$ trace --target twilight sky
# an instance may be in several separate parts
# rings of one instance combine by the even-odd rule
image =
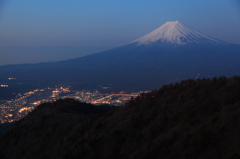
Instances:
[[[205,34],[218,39],[236,44],[240,44],[240,4],[239,0],[203,0],[199,1],[187,0],[153,0],[149,1],[145,0],[124,0],[120,1],[106,0],[93,0],[89,1],[85,0],[20,0],[0,0],[0,65],[27,63],[34,63],[50,61],[56,61],[74,58],[120,46],[128,43],[150,32],[164,24],[165,22],[178,20],[191,27]]]

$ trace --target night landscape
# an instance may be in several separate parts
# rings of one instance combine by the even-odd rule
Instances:
[[[29,158],[57,158],[116,159],[175,158],[193,158],[240,159],[240,129],[239,125],[240,117],[240,6],[239,1],[208,1],[194,2],[187,0],[180,2],[171,1],[165,2],[149,2],[145,1],[117,2],[105,1],[101,2],[80,2],[74,1],[68,2],[35,2],[24,0],[21,4],[16,1],[9,2],[5,1],[0,2],[0,110],[0,158],[6,159]]]

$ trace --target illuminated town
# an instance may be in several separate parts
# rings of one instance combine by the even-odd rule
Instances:
[[[149,92],[147,91],[142,92],[144,91],[130,93],[128,94],[123,91],[118,93],[101,93],[97,91],[84,91],[86,90],[78,91],[72,91],[71,92],[70,87],[65,88],[61,87],[55,87],[57,88],[52,88],[38,89],[22,94],[19,93],[15,98],[16,99],[9,100],[5,100],[0,103],[0,108],[1,112],[0,119],[0,124],[17,121],[24,117],[25,116],[39,105],[42,103],[56,101],[57,99],[72,98],[82,102],[89,103],[97,105],[104,104],[108,104],[116,106],[120,106],[133,97],[134,98],[139,95],[139,94]]]

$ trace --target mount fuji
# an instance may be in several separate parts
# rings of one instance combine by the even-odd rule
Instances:
[[[184,79],[193,78],[210,78],[222,76],[227,76],[240,75],[240,45],[232,44],[210,37],[178,21],[172,21],[164,24],[160,27],[148,34],[123,46],[110,50],[70,60],[58,62],[35,64],[16,65],[0,66],[0,83],[6,83],[8,78],[11,77],[17,78],[16,83],[26,83],[32,86],[48,86],[64,84],[69,85],[77,89],[97,89],[108,88],[113,91],[129,90],[127,91],[159,89],[164,84],[179,82]],[[17,84],[13,85],[16,88]]]
[[[227,44],[227,43],[210,37],[199,32],[189,27],[178,21],[169,21],[171,22],[166,22],[165,24],[148,34],[138,39],[133,41],[132,43],[137,42],[139,47],[139,45],[141,45],[145,44],[146,45],[156,42],[166,43],[178,45],[183,45],[191,43],[204,44]]]

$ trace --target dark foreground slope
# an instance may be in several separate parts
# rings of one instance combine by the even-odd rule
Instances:
[[[1,134],[0,141],[1,158],[87,158],[127,158],[132,159],[136,158],[140,159],[149,158],[200,158],[214,158],[231,159],[240,158],[240,124],[240,77],[233,77],[229,79],[223,77],[218,78],[197,80],[187,80],[180,83],[165,85],[159,90],[155,90],[147,94],[142,94],[135,99],[130,101],[121,107],[101,115],[92,114],[91,112],[97,113],[96,107],[85,105],[84,111],[79,109],[79,106],[83,105],[71,100],[58,101],[52,104],[45,104],[40,106],[23,119]]]

